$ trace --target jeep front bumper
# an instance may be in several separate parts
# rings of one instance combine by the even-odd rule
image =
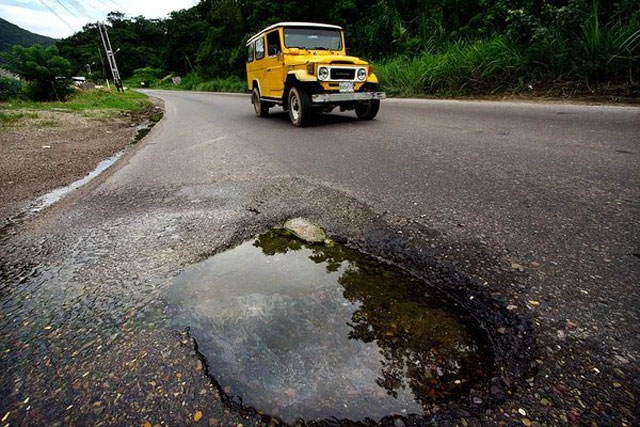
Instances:
[[[363,101],[377,99],[385,99],[386,96],[385,92],[351,92],[349,93],[332,93],[312,94],[311,99],[313,104],[320,103],[348,102],[351,101]]]

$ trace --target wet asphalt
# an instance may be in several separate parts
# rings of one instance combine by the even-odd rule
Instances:
[[[386,100],[376,121],[360,122],[350,113],[321,116],[312,128],[292,128],[285,114],[276,109],[268,119],[255,118],[247,96],[178,92],[148,91],[165,102],[165,117],[142,142],[128,151],[111,170],[35,218],[4,228],[0,234],[0,394],[0,425],[239,425],[260,425],[266,417],[227,398],[206,375],[216,373],[197,352],[190,335],[173,329],[166,293],[174,277],[188,265],[244,241],[293,216],[308,216],[324,226],[331,238],[393,262],[430,282],[463,303],[488,331],[496,350],[495,376],[489,384],[456,401],[430,408],[423,419],[395,419],[391,425],[431,423],[468,425],[521,424],[637,425],[639,334],[640,110],[632,107],[605,107],[540,103]]]

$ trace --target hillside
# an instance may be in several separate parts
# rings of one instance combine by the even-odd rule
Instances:
[[[9,51],[13,45],[18,44],[27,47],[34,44],[47,45],[51,45],[55,43],[56,39],[51,38],[30,32],[15,25],[1,18],[0,19],[0,52]]]

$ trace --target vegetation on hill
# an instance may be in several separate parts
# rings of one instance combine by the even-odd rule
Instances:
[[[0,19],[0,52],[9,52],[14,45],[19,45],[24,47],[28,47],[37,44],[44,46],[48,46],[52,45],[57,41],[55,39],[40,35],[21,28],[1,18]]]
[[[157,20],[112,13],[108,17],[112,46],[120,49],[117,58],[122,76],[136,86],[144,79],[157,86],[170,86],[170,76],[183,76],[182,88],[205,90],[240,90],[244,71],[244,40],[266,26],[277,21],[308,21],[337,23],[345,28],[349,53],[374,61],[386,91],[401,95],[466,95],[538,91],[549,88],[567,92],[588,92],[600,88],[618,88],[627,96],[637,94],[640,77],[640,2],[635,0],[339,0],[332,2],[330,7],[323,3],[294,0],[284,2],[273,0],[202,0],[194,7],[171,13],[167,19]],[[95,24],[89,24],[80,32],[56,43],[61,56],[69,59],[74,73],[82,73],[90,63],[96,79],[107,74],[100,55],[100,38]]]

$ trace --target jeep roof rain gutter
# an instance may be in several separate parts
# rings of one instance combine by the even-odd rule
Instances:
[[[327,28],[331,29],[342,30],[342,27],[336,25],[319,23],[305,22],[279,22],[268,27],[259,32],[250,38],[246,43],[247,47],[250,44],[263,34],[273,29],[280,27],[302,27],[323,28]]]

